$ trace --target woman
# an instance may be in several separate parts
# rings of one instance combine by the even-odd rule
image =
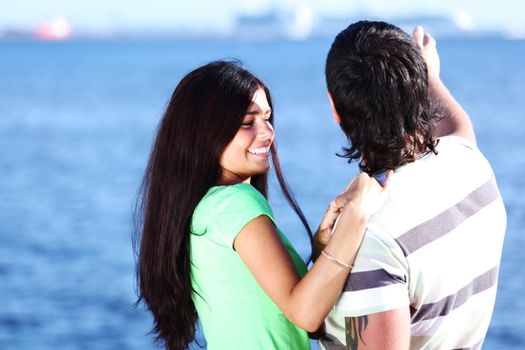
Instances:
[[[184,77],[175,90],[160,125],[143,182],[138,210],[140,245],[137,270],[140,300],[144,301],[154,317],[154,333],[170,349],[183,349],[195,338],[195,323],[199,315],[209,349],[309,349],[308,331],[316,331],[335,302],[347,277],[369,216],[382,204],[386,195],[384,190],[366,175],[359,175],[337,202],[348,201],[344,207],[332,204],[319,227],[327,236],[340,209],[342,218],[325,249],[308,273],[303,262],[283,234],[277,229],[267,199],[267,173],[270,167],[270,154],[283,193],[309,232],[305,218],[283,181],[274,141],[272,106],[269,91],[259,79],[234,63],[219,61],[198,68]]]

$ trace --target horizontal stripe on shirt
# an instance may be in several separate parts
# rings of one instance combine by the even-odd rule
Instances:
[[[461,201],[435,217],[419,225],[403,234],[396,239],[402,250],[405,256],[432,242],[437,239],[444,236],[471,216],[479,211],[492,202],[500,198],[495,179],[491,179],[479,187],[468,195]],[[375,270],[352,272],[349,276],[345,284],[343,291],[356,291],[382,287],[398,283],[406,283],[406,276],[393,275],[382,269]]]
[[[393,275],[382,269],[375,270],[365,271],[351,273],[348,278],[345,284],[343,291],[357,291],[361,290],[381,287],[386,286],[397,283],[406,283],[406,277],[404,276]]]
[[[473,215],[492,202],[500,198],[499,192],[494,177],[479,187],[468,195],[462,200],[435,217],[413,228],[396,239],[405,256],[407,256],[415,251],[445,235],[461,224],[468,218]]]
[[[498,267],[494,267],[477,277],[468,284],[459,290],[454,294],[448,296],[436,302],[423,305],[417,310],[411,310],[412,318],[412,324],[420,321],[448,315],[450,312],[464,304],[471,296],[484,291],[496,285],[498,276]]]
[[[330,335],[331,334],[326,334],[320,341],[325,350],[347,350],[347,347],[334,336]]]

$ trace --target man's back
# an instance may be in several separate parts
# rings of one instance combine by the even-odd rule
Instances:
[[[344,292],[327,321],[329,336],[324,342],[325,348],[378,349],[476,349],[481,346],[489,324],[495,300],[498,272],[507,217],[490,165],[476,147],[476,139],[471,120],[440,78],[440,62],[435,40],[418,25],[414,30],[411,37],[399,28],[385,22],[361,21],[352,24],[337,35],[327,56],[326,77],[334,119],[342,128],[351,143],[343,155],[351,160],[358,160],[361,170],[373,174],[385,169],[393,169],[397,172],[390,181],[391,197],[385,206],[372,218]],[[441,137],[437,145],[435,137]]]
[[[506,223],[505,210],[490,166],[478,149],[463,138],[451,136],[442,138],[437,147],[438,154],[429,153],[421,158],[398,169],[391,185],[391,195],[384,207],[372,218],[344,292],[326,322],[330,340],[320,342],[328,349],[335,344],[350,344],[345,330],[345,317],[357,317],[410,306],[411,326],[410,348],[415,349],[437,349],[480,348],[490,321],[495,300],[498,270]]]

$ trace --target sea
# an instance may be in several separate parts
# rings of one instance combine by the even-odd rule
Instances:
[[[285,175],[312,227],[316,228],[326,207],[358,171],[356,166],[337,156],[347,141],[332,120],[323,75],[325,57],[330,45],[329,38],[301,41],[195,40],[77,40],[62,42],[19,40],[0,40],[0,350],[64,350],[157,349],[152,329],[152,319],[143,305],[136,305],[135,262],[131,240],[131,215],[156,128],[173,90],[184,74],[201,65],[217,59],[237,59],[268,84],[274,100],[276,139]],[[484,349],[525,349],[525,298],[520,297],[525,287],[525,41],[496,38],[438,38],[442,78],[473,120],[479,146],[493,166],[508,214],[508,224],[501,265],[497,301]],[[306,261],[310,253],[306,233],[277,190],[276,180],[272,177],[270,199],[279,225]],[[205,343],[199,330],[200,344]]]

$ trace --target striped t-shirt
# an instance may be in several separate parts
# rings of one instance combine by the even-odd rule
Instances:
[[[352,271],[346,283],[343,293],[326,321],[328,335],[321,343],[321,349],[345,349],[345,317],[356,317],[406,307],[411,309],[411,349],[480,349],[487,331],[495,300],[499,266],[506,225],[506,214],[491,167],[477,148],[462,138],[449,136],[441,139],[437,147],[438,155],[431,153],[396,170],[391,185],[391,194],[386,204],[370,221]]]

